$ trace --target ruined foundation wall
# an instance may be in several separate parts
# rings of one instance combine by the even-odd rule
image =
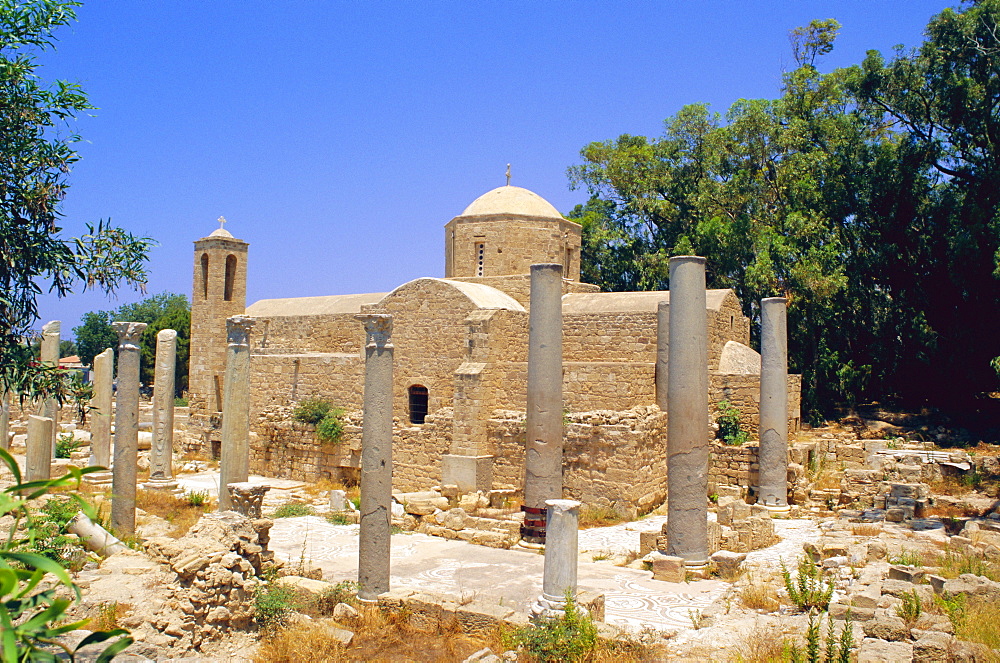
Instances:
[[[744,375],[738,374],[723,374],[712,371],[709,375],[709,405],[713,422],[718,414],[717,406],[720,401],[726,400],[740,411],[740,423],[742,429],[750,432],[751,436],[757,438],[759,422],[760,375],[755,374]],[[801,374],[788,374],[788,429],[790,434],[801,429],[800,405]]]

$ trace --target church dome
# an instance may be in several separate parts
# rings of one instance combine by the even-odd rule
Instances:
[[[562,220],[563,217],[554,206],[537,194],[529,190],[519,187],[506,185],[499,187],[482,195],[475,200],[464,210],[460,217],[511,214],[524,216],[548,218]]]

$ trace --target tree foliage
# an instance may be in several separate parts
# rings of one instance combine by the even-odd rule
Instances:
[[[833,404],[875,398],[949,405],[997,387],[997,377],[989,362],[1000,350],[994,339],[1000,300],[1000,218],[996,144],[1000,79],[1000,0],[983,0],[961,12],[948,10],[930,20],[925,45],[912,52],[898,51],[890,63],[872,51],[862,65],[820,74],[814,62],[831,49],[840,24],[833,20],[817,21],[789,33],[798,67],[785,74],[780,98],[736,101],[723,117],[702,104],[688,105],[666,120],[662,137],[626,136],[585,146],[581,164],[568,169],[572,185],[586,187],[593,197],[569,215],[583,224],[583,277],[609,290],[666,288],[668,256],[695,252],[708,258],[709,286],[735,288],[749,317],[758,319],[760,298],[779,295],[789,297],[790,369],[802,373],[806,414],[816,419]],[[961,381],[944,377],[957,370]]]
[[[156,343],[156,336],[162,329],[174,329],[177,333],[177,357],[175,369],[175,390],[179,396],[187,386],[190,327],[190,306],[185,295],[165,292],[144,299],[136,303],[126,304],[113,311],[94,311],[86,313],[81,319],[82,324],[73,329],[83,364],[92,364],[93,357],[109,347],[117,351],[117,336],[112,327],[114,321],[144,322],[148,325],[141,338],[140,380],[145,384],[152,384],[154,380]]]
[[[37,298],[45,289],[63,297],[79,286],[112,292],[124,285],[144,286],[146,278],[143,266],[150,243],[104,221],[88,226],[82,237],[68,238],[62,236],[60,204],[68,188],[66,176],[79,157],[73,146],[80,138],[72,132],[71,122],[77,115],[93,108],[78,85],[62,81],[46,84],[38,77],[37,53],[54,45],[53,30],[74,21],[77,2],[65,0],[0,0],[0,357],[0,384],[28,397],[52,395],[62,399],[66,393],[59,371],[21,360],[24,341],[38,317]]]

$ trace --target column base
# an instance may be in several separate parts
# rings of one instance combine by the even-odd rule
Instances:
[[[789,514],[791,509],[790,505],[770,505],[764,504],[760,506],[762,506],[766,509],[771,513],[772,517],[777,515],[780,516]]]
[[[143,488],[151,490],[160,490],[178,492],[179,490],[179,485],[177,481],[173,479],[166,479],[164,480],[151,480],[142,484]]]
[[[104,471],[83,475],[83,481],[89,484],[96,485],[111,485],[113,481],[113,473],[110,471]]]
[[[479,491],[485,493],[492,489],[493,475],[493,455],[470,456],[453,454],[442,455],[442,485],[456,485],[461,493],[469,493]]]
[[[515,550],[522,550],[536,553],[545,549],[545,543],[537,543],[531,542],[521,539],[510,549]]]
[[[565,611],[566,603],[565,599],[555,599],[543,593],[537,598],[535,603],[531,607],[529,611],[532,620],[537,621],[546,621],[560,619],[565,616]],[[577,604],[576,608],[578,612],[585,614],[589,614],[586,608]]]

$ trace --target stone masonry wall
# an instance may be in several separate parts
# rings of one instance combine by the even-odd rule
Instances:
[[[446,224],[446,277],[474,277],[478,275],[479,255],[476,245],[482,242],[485,246],[483,261],[483,276],[498,276],[529,273],[531,263],[557,263],[564,266],[565,277],[578,282],[580,275],[581,226],[568,220],[551,220],[511,215],[494,215],[466,219],[458,218]]]

